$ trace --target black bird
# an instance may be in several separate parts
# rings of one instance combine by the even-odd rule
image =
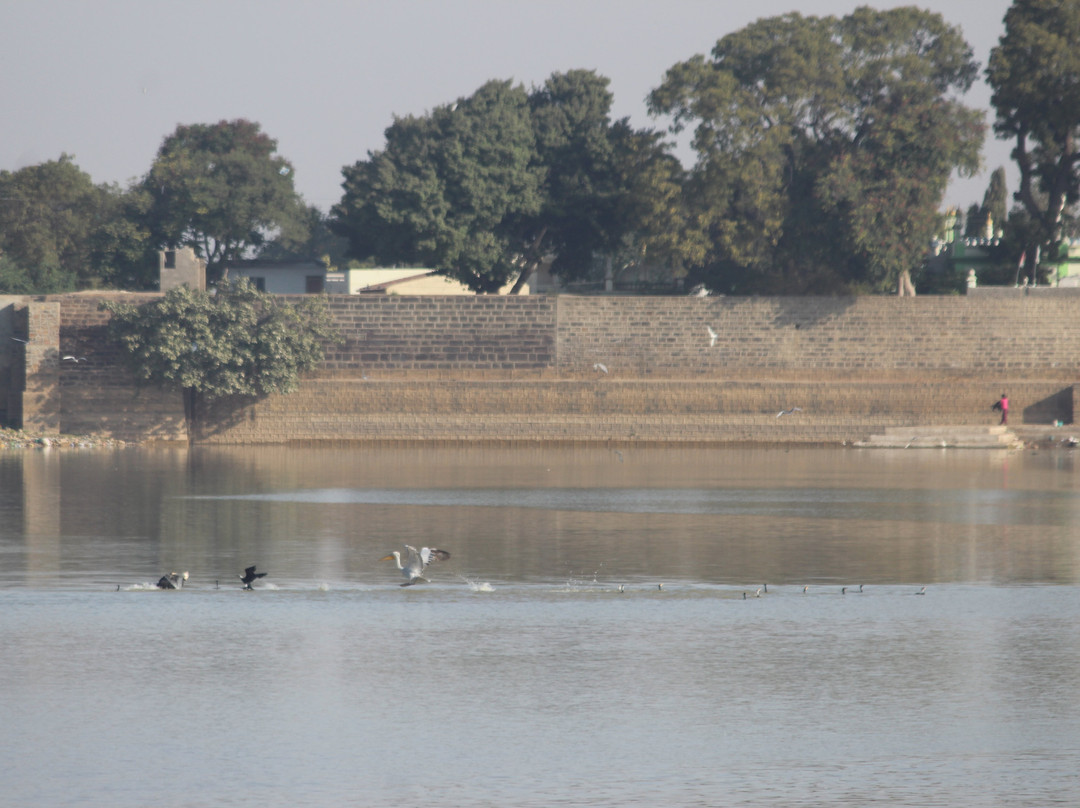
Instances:
[[[189,575],[186,571],[182,573],[173,572],[168,575],[162,576],[155,586],[160,589],[169,589],[173,590],[182,588],[184,583],[188,579]]]
[[[244,590],[252,590],[252,584],[256,579],[261,578],[268,574],[264,572],[255,573],[256,565],[251,566],[246,568],[244,574],[239,576],[244,585]]]

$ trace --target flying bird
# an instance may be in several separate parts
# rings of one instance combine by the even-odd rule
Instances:
[[[711,326],[707,326],[707,329],[710,340],[710,347],[714,347],[718,339],[718,335]]]
[[[405,544],[404,561],[401,552],[395,551],[379,560],[384,561],[393,560],[406,580],[400,585],[404,587],[423,582],[430,582],[422,575],[429,564],[437,560],[445,560],[450,558],[450,553],[441,549],[424,547],[418,551],[415,547]]]
[[[239,576],[244,585],[243,589],[248,590],[253,590],[252,583],[256,580],[266,576],[267,572],[255,572],[257,564],[252,566],[245,568],[244,574]]]
[[[160,589],[169,589],[174,590],[181,589],[185,581],[188,580],[189,574],[186,570],[185,572],[181,573],[172,572],[169,574],[161,577],[155,586]]]
[[[29,341],[27,340],[16,337],[10,337],[11,340],[24,344],[29,344]]]
[[[780,418],[781,416],[791,414],[795,412],[800,412],[803,410],[799,407],[795,406],[777,413],[776,417]]]
[[[594,370],[607,374],[608,370],[604,364],[600,363],[595,363],[593,366]]]
[[[77,357],[73,355],[65,355],[62,357],[62,361],[71,361],[76,363],[80,362],[87,361],[87,357]]]

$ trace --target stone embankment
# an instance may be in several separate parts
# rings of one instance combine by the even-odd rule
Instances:
[[[0,400],[0,420],[43,434],[99,435],[131,442],[189,440],[219,444],[318,443],[585,443],[680,446],[743,443],[852,444],[893,427],[917,436],[919,426],[988,426],[997,422],[989,406],[1005,391],[1014,404],[1009,419],[1019,427],[1073,423],[1080,357],[1080,329],[1075,327],[1080,298],[1067,296],[798,298],[498,296],[463,297],[331,296],[328,305],[344,339],[293,395],[220,403],[200,413],[200,433],[188,437],[180,396],[136,384],[106,334],[107,314],[89,296],[61,296],[0,305]]]
[[[43,433],[12,429],[0,428],[0,449],[47,449],[51,448],[70,449],[119,448],[125,446],[126,442],[111,437],[96,435],[67,435]]]

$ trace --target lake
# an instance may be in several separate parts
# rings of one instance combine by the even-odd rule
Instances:
[[[976,806],[1080,804],[1080,454],[1053,452],[783,448],[655,449],[130,448],[120,450],[0,451],[0,806],[537,806],[570,805]],[[404,588],[395,564],[378,560],[404,544],[445,548],[452,556],[427,568],[430,583]],[[158,590],[155,581],[170,571],[190,573],[183,590]],[[253,564],[269,574],[244,592],[238,575]]]

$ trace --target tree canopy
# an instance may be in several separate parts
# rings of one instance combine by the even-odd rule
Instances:
[[[709,60],[700,56],[673,66],[648,101],[653,114],[670,116],[673,132],[694,126],[692,143],[698,157],[686,187],[707,247],[703,276],[715,289],[739,292],[878,291],[894,283],[900,272],[917,268],[939,219],[937,212],[952,171],[974,172],[982,140],[981,115],[956,100],[972,85],[978,67],[960,33],[936,14],[909,7],[880,11],[863,7],[844,17],[805,17],[796,13],[760,20],[718,41]]]
[[[558,73],[530,92],[507,81],[490,81],[470,96],[420,117],[399,118],[386,131],[386,148],[344,169],[344,198],[332,211],[333,229],[349,239],[351,255],[391,263],[412,263],[432,267],[480,292],[495,292],[515,279],[514,292],[541,262],[550,262],[553,272],[569,279],[585,275],[597,253],[615,251],[629,230],[663,220],[656,206],[631,204],[630,198],[652,192],[673,194],[675,161],[665,162],[666,145],[657,138],[634,132],[625,121],[610,121],[611,96],[607,79],[590,70]],[[638,173],[645,165],[651,169],[650,182],[641,182]],[[662,224],[666,233],[672,232],[670,215]]]
[[[276,153],[277,142],[261,131],[259,124],[244,119],[207,124],[181,125],[163,142],[142,185],[150,200],[146,217],[155,243],[161,247],[192,246],[206,261],[212,273],[225,262],[244,257],[245,253],[273,238],[286,242],[306,238],[307,211],[293,185],[292,164]]]
[[[534,163],[535,146],[525,89],[508,81],[490,81],[466,99],[434,109],[429,115],[397,118],[385,133],[387,147],[344,169],[343,198],[331,211],[333,230],[350,240],[350,255],[361,259],[371,256],[382,262],[427,266],[459,280],[478,292],[497,292],[514,272],[513,259],[520,245],[515,243],[512,223],[539,211],[542,172]]]
[[[1038,229],[1037,243],[1053,243],[1062,240],[1065,210],[1080,201],[1080,54],[1080,0],[1016,0],[1005,14],[1005,32],[991,54],[985,74],[993,91],[991,102],[997,113],[993,128],[999,138],[1014,140],[1013,157],[1020,169],[1020,184],[1015,196]]]
[[[195,291],[183,285],[170,290],[161,299],[142,305],[111,301],[101,305],[112,314],[109,326],[111,336],[121,344],[137,378],[182,392],[189,424],[195,421],[198,402],[232,396],[258,396],[291,392],[297,388],[300,374],[315,367],[324,357],[324,345],[338,339],[323,298],[314,295],[295,305],[257,290],[248,280],[220,283],[213,292]]]

